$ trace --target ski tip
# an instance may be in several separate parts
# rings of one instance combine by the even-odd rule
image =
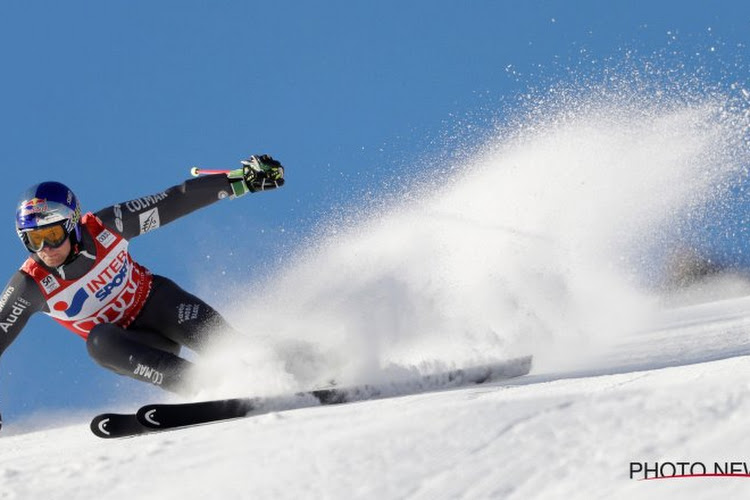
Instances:
[[[110,419],[110,415],[99,415],[93,418],[90,424],[90,429],[95,436],[102,438],[108,438],[113,437],[109,429]]]
[[[116,437],[116,420],[126,417],[125,415],[113,414],[101,414],[93,418],[90,424],[90,431],[98,437],[106,439]]]
[[[158,405],[145,405],[138,410],[136,414],[136,418],[140,424],[146,427],[154,429],[158,429],[163,427],[160,421],[160,417],[157,415]]]
[[[90,429],[94,435],[100,438],[107,439],[111,439],[136,436],[150,431],[138,423],[134,414],[124,414],[106,413],[95,416],[90,423]]]
[[[193,177],[197,177],[200,175],[200,171],[199,167],[192,167],[190,171],[190,172]]]

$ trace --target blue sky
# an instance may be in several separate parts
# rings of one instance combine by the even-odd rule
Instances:
[[[407,169],[426,171],[439,167],[437,159],[473,140],[464,125],[473,125],[478,137],[495,120],[501,121],[519,94],[587,72],[603,60],[615,65],[629,50],[645,55],[674,52],[695,64],[712,45],[725,65],[708,69],[724,73],[730,60],[730,78],[747,79],[744,57],[750,25],[750,6],[746,2],[456,1],[333,1],[329,2],[177,1],[4,2],[0,9],[0,43],[4,71],[0,84],[0,162],[4,174],[0,211],[6,214],[6,231],[0,233],[0,252],[8,278],[27,255],[12,229],[16,197],[30,184],[55,179],[71,185],[87,209],[94,210],[123,200],[158,192],[187,178],[189,166],[230,167],[250,153],[270,152],[287,166],[288,184],[283,190],[216,205],[133,242],[133,255],[155,272],[171,277],[189,289],[219,287],[242,276],[253,281],[255,262],[276,262],[303,243],[315,225],[340,207],[358,204],[364,193],[387,194],[390,178]],[[103,406],[139,388],[93,365],[80,339],[39,314],[0,361],[0,408],[7,420],[39,410]]]

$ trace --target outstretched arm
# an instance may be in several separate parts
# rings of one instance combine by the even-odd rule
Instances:
[[[185,181],[162,192],[121,203],[99,210],[96,214],[106,226],[118,231],[126,240],[157,228],[224,198],[235,197],[251,192],[271,189],[283,185],[283,166],[266,155],[258,157],[254,156],[242,163],[243,167],[224,174],[209,175]]]

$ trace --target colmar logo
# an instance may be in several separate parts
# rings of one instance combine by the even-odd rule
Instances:
[[[133,372],[135,375],[139,376],[148,380],[152,383],[156,385],[160,385],[163,383],[164,377],[163,373],[158,371],[155,369],[145,365],[139,363]]]
[[[163,192],[158,194],[144,197],[129,201],[125,203],[126,208],[132,213],[135,213],[148,208],[154,205],[168,197],[167,192]]]

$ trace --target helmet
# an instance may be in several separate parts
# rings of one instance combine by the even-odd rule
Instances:
[[[31,187],[24,193],[17,207],[16,216],[16,230],[24,245],[29,246],[27,232],[46,226],[61,225],[69,236],[73,235],[76,241],[80,241],[80,226],[81,212],[79,202],[73,191],[63,184],[58,182],[42,182]]]

